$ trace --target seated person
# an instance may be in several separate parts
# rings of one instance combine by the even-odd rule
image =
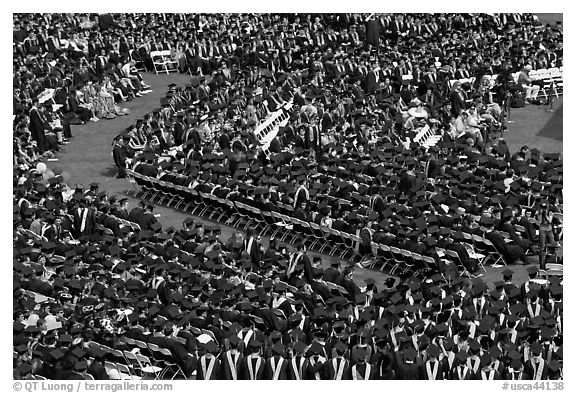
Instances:
[[[525,264],[527,264],[525,252],[523,248],[519,246],[514,244],[510,244],[506,243],[503,237],[494,230],[494,220],[488,220],[485,224],[487,230],[484,237],[488,240],[492,242],[497,250],[501,253],[506,263],[510,264],[514,263],[518,260],[520,260]]]
[[[537,99],[540,88],[540,86],[533,83],[534,81],[529,77],[529,73],[532,69],[531,65],[526,65],[520,72],[518,76],[518,84],[520,84],[524,90],[526,103],[530,103]]]

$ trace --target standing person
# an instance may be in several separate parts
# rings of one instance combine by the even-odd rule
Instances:
[[[366,28],[365,44],[368,48],[373,47],[378,50],[380,46],[379,44],[380,30],[380,21],[372,14],[367,18],[365,22]]]
[[[251,261],[254,269],[257,271],[260,269],[260,264],[262,252],[261,251],[261,244],[256,236],[256,232],[253,228],[249,228],[247,231],[246,237],[243,242],[243,252],[249,255]]]
[[[466,97],[461,85],[462,84],[458,81],[453,84],[450,95],[451,113],[456,119],[465,109],[466,107]]]
[[[296,251],[291,255],[287,269],[286,273],[288,278],[289,279],[296,270],[297,266],[299,265],[303,266],[306,281],[310,284],[313,282],[314,274],[312,265],[309,258],[306,254],[306,246],[301,242],[296,245]]]
[[[295,193],[294,200],[294,209],[298,206],[303,202],[309,203],[310,197],[308,189],[308,183],[306,179],[303,179],[301,183],[297,189]]]
[[[261,356],[260,352],[262,343],[256,340],[250,342],[249,346],[251,354],[242,359],[240,373],[241,377],[238,379],[247,380],[261,380],[265,379],[265,359]]]
[[[118,172],[116,176],[118,178],[125,178],[127,174],[126,169],[126,159],[130,157],[127,145],[130,139],[130,135],[125,135],[120,138],[115,139],[113,143],[113,148],[112,153],[115,165],[116,165]]]
[[[358,351],[358,362],[351,367],[351,380],[372,380],[376,379],[376,370],[371,363],[366,362],[366,356],[367,352],[364,348]]]
[[[553,234],[553,228],[552,224],[553,218],[553,212],[551,212],[547,203],[543,202],[540,207],[540,210],[536,214],[536,219],[539,224],[540,251],[539,258],[540,268],[545,270],[546,258],[546,249],[548,245],[555,246],[555,242]]]
[[[38,100],[34,97],[32,104],[32,108],[30,109],[29,116],[30,119],[29,128],[33,140],[36,141],[39,153],[42,155],[46,152],[46,144],[45,131],[47,127],[47,123],[44,114],[44,108],[42,105],[39,109],[38,104],[39,106]]]
[[[350,362],[344,356],[347,350],[347,345],[341,342],[338,342],[335,347],[336,351],[336,356],[326,362],[326,376],[328,380],[346,380],[350,379]]]
[[[81,200],[78,208],[74,210],[73,215],[74,227],[76,238],[83,236],[89,236],[94,232],[96,224],[94,213],[91,208],[87,206],[85,200]]]
[[[548,371],[548,362],[543,358],[542,353],[542,346],[540,342],[534,341],[530,346],[530,356],[524,364],[524,370],[531,380],[543,380],[547,379]]]
[[[299,341],[293,345],[293,349],[288,347],[288,361],[289,361],[287,373],[289,380],[303,380],[305,376],[304,373],[304,367],[307,360],[304,355],[306,349],[306,345],[303,342]]]
[[[272,356],[267,360],[266,365],[266,373],[268,377],[267,379],[274,380],[288,380],[288,362],[283,355],[284,355],[285,348],[283,344],[277,343],[272,348]]]
[[[213,341],[209,341],[204,345],[204,349],[206,353],[200,357],[197,368],[197,380],[217,380],[221,379],[221,364],[220,360],[216,356],[219,350],[217,344]]]
[[[240,367],[243,361],[243,357],[241,353],[238,349],[240,343],[240,339],[236,336],[232,336],[228,339],[229,349],[221,354],[221,371],[222,379],[227,380],[239,380],[239,375]]]
[[[428,359],[423,365],[425,375],[425,379],[430,380],[443,380],[447,371],[444,363],[438,360],[438,356],[440,355],[440,349],[435,344],[431,344],[427,349]]]
[[[162,269],[158,271],[157,275],[150,281],[150,286],[155,292],[159,301],[164,305],[168,305],[172,304],[172,292],[169,287],[168,283],[166,280],[167,274],[166,270],[162,268]]]

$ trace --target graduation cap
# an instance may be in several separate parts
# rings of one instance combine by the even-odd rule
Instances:
[[[409,347],[404,353],[405,359],[408,361],[415,361],[417,354],[416,350],[412,347]]]
[[[552,284],[549,288],[550,294],[553,296],[558,296],[563,294],[563,289],[561,285],[556,284]]]
[[[308,353],[309,352],[313,355],[319,355],[323,353],[323,348],[321,344],[320,344],[316,341],[314,341],[308,349]],[[341,342],[339,343],[343,345]]]
[[[219,349],[218,345],[212,340],[211,340],[204,344],[204,349],[208,352],[213,353],[217,353]]]
[[[481,349],[481,345],[475,340],[474,340],[470,342],[469,347],[473,352],[477,352]]]
[[[562,366],[562,364],[558,361],[554,359],[549,362],[548,367],[551,371],[555,373],[559,371]]]
[[[303,354],[305,354],[304,353],[306,349],[306,344],[302,341],[298,341],[293,344],[293,349],[296,353]]]
[[[283,355],[285,350],[285,346],[280,343],[277,343],[272,346],[272,350],[273,354],[280,356],[282,356]]]
[[[456,354],[455,359],[457,360],[461,363],[459,364],[464,364],[468,358],[468,354],[463,350],[461,350]]]
[[[540,354],[542,351],[542,346],[540,342],[536,341],[531,344],[530,349],[533,354]]]
[[[64,351],[60,348],[58,348],[51,350],[49,354],[54,360],[58,360],[64,357],[65,355]]]
[[[485,352],[480,358],[481,366],[487,366],[491,364],[493,360],[491,355],[487,352]]]
[[[336,351],[338,355],[343,355],[346,351],[348,349],[347,345],[339,341],[335,346]]]
[[[440,349],[437,345],[433,344],[430,344],[428,347],[427,352],[430,356],[434,357],[438,357],[440,353]]]
[[[258,340],[254,340],[249,342],[249,348],[252,350],[260,349],[261,348],[263,344],[259,341]]]
[[[79,348],[75,348],[71,353],[78,359],[81,359],[87,354],[83,349]]]

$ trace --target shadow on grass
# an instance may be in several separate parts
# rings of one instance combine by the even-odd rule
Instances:
[[[560,141],[563,141],[563,104],[558,108],[557,108],[553,115],[550,119],[538,133],[537,136],[549,138]]]
[[[115,177],[117,173],[117,169],[116,166],[111,166],[100,172],[100,176],[101,175],[105,177],[109,177],[113,178]]]

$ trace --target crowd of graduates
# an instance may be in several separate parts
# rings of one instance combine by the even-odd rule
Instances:
[[[71,190],[56,178],[47,186],[37,179],[26,180],[21,189],[29,203],[15,201],[14,259],[14,378],[87,379],[116,379],[126,377],[104,363],[120,361],[111,350],[140,350],[140,354],[151,357],[150,352],[127,342],[129,338],[170,350],[169,360],[181,368],[180,378],[215,379],[549,379],[562,378],[563,305],[561,278],[539,279],[537,266],[528,266],[529,280],[519,285],[512,284],[513,271],[506,269],[490,289],[482,280],[457,276],[447,281],[438,273],[422,281],[408,275],[377,284],[374,280],[354,281],[354,266],[341,266],[339,260],[324,268],[320,257],[310,258],[303,244],[287,250],[272,241],[266,248],[260,244],[260,257],[256,265],[247,251],[254,239],[237,234],[224,241],[219,238],[219,228],[203,225],[191,219],[184,220],[183,229],[163,229],[152,220],[146,206],[129,207],[126,200],[110,197],[93,185],[87,190]],[[141,230],[119,222],[119,218],[141,223]]]
[[[539,252],[543,265],[546,247],[559,240],[561,225],[553,215],[562,211],[562,159],[526,147],[513,154],[495,133],[505,132],[505,100],[511,73],[528,64],[538,69],[562,64],[562,35],[560,26],[539,27],[531,15],[256,15],[16,15],[14,39],[19,62],[15,70],[15,91],[13,320],[14,378],[117,379],[130,377],[109,363],[127,363],[134,374],[148,379],[157,376],[157,369],[138,368],[115,350],[146,354],[160,370],[177,365],[178,378],[213,379],[562,379],[562,279],[539,279],[537,266],[528,265],[529,281],[515,286],[510,269],[490,288],[481,280],[449,271],[435,247],[455,250],[469,273],[479,269],[463,244],[464,232],[489,238],[508,263],[525,262],[527,254]],[[108,195],[96,185],[69,187],[62,171],[45,165],[32,116],[35,110],[43,125],[46,108],[38,109],[36,97],[44,88],[65,87],[68,104],[73,90],[123,70],[128,93],[121,89],[116,101],[147,89],[134,67],[154,68],[148,55],[154,49],[171,49],[181,71],[192,74],[190,86],[171,86],[160,106],[116,138],[113,154],[122,178],[127,169],[269,211],[280,211],[300,219],[361,235],[360,253],[378,255],[373,244],[392,245],[436,258],[440,271],[421,280],[408,274],[381,282],[354,280],[354,267],[310,257],[303,243],[283,248],[272,239],[266,247],[251,229],[223,240],[219,228],[186,219],[181,228],[162,228],[145,200],[131,209],[126,198]],[[265,146],[252,131],[274,111],[285,111],[291,118]],[[443,138],[436,147],[425,149],[413,140],[419,129],[426,125]],[[451,87],[447,81],[477,75],[478,84]],[[56,150],[61,137],[41,125],[45,137]],[[485,84],[482,75],[502,74],[495,86]],[[70,42],[66,50],[53,50],[56,38]],[[150,344],[170,351],[158,359]],[[75,77],[85,58],[90,66]],[[72,71],[70,85],[63,80]]]
[[[541,267],[546,263],[546,246],[557,242],[560,220],[553,215],[562,212],[562,161],[559,154],[547,154],[525,147],[512,155],[502,135],[506,127],[505,96],[515,85],[509,75],[541,55],[550,61],[535,68],[561,64],[561,31],[555,26],[537,30],[533,19],[527,15],[510,17],[502,28],[499,17],[473,16],[460,25],[461,15],[450,15],[452,41],[446,41],[442,29],[423,34],[430,46],[414,45],[421,35],[390,33],[385,17],[368,17],[359,40],[345,32],[363,28],[351,19],[345,25],[339,17],[317,21],[318,37],[325,29],[339,33],[336,42],[321,44],[314,40],[309,46],[289,39],[283,45],[297,48],[301,56],[310,55],[304,62],[257,63],[262,51],[274,54],[277,49],[265,27],[256,44],[256,64],[251,56],[220,56],[217,67],[206,70],[207,75],[193,76],[184,88],[171,84],[158,109],[145,116],[123,132],[115,141],[114,156],[121,177],[127,167],[137,173],[233,201],[237,200],[262,210],[277,211],[302,220],[362,236],[362,252],[366,254],[374,242],[394,246],[439,260],[436,247],[453,249],[469,272],[474,272],[480,267],[462,243],[462,231],[488,238],[509,263],[526,262],[526,253],[539,253]],[[263,139],[257,135],[258,125],[277,113],[285,113],[288,122]],[[436,71],[437,63],[449,65],[454,56],[469,67],[465,73],[452,76],[447,66]],[[430,148],[415,138],[427,126],[441,140]],[[543,50],[527,49],[518,35],[530,31],[532,42],[539,42]],[[457,82],[450,88],[451,78],[474,75],[478,76],[472,87]],[[269,23],[289,36],[290,26],[281,21]],[[428,66],[420,75],[411,64],[416,61]],[[500,73],[493,87],[483,76]],[[373,25],[378,26],[377,45],[370,39]],[[482,26],[481,33],[473,34],[475,26]],[[410,72],[411,81],[402,77]]]

